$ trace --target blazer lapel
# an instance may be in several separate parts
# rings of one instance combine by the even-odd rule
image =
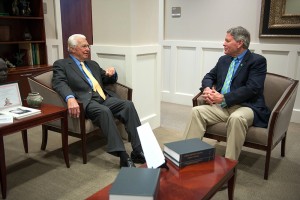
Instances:
[[[233,79],[238,75],[240,71],[244,69],[250,56],[251,52],[248,50],[240,64],[236,72],[233,77]]]
[[[68,63],[70,68],[77,74],[79,74],[77,75],[83,79],[83,80],[89,84],[88,80],[86,79],[83,73],[78,67],[74,61],[70,58],[69,57]]]

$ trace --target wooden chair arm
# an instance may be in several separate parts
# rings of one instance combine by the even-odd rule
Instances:
[[[201,98],[202,92],[198,92],[200,93],[196,94],[196,96],[192,99],[193,107],[200,105],[199,103],[201,100]]]
[[[131,102],[132,98],[132,88],[129,87],[117,82],[118,83],[105,85],[105,88],[114,92],[122,99],[130,100]]]

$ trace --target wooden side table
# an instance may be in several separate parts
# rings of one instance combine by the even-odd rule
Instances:
[[[15,133],[20,131],[22,132],[22,136],[25,152],[28,153],[27,129],[38,126],[47,122],[60,119],[62,127],[62,146],[64,158],[67,167],[70,167],[69,161],[68,150],[68,134],[67,109],[63,107],[60,107],[48,104],[42,104],[40,110],[41,108],[41,113],[36,115],[17,120],[15,118],[13,124],[4,125],[0,126],[0,162],[1,180],[1,184],[2,198],[5,199],[6,197],[7,185],[7,181],[6,176],[7,176],[5,160],[5,153],[3,140],[3,136]]]

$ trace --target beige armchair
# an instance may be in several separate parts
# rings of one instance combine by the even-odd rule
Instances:
[[[86,164],[87,162],[87,149],[86,145],[88,136],[101,132],[101,128],[94,126],[91,120],[85,118],[83,107],[82,103],[79,102],[80,109],[80,113],[81,113],[79,118],[74,118],[68,117],[68,134],[71,136],[76,137],[81,139],[82,147],[82,151],[83,163]],[[67,107],[66,102],[61,98],[59,94],[55,92],[52,88],[52,84],[51,82],[53,74],[52,70],[28,78],[29,86],[30,84],[31,91],[38,92],[43,98],[43,102],[49,104],[53,104],[58,106]],[[61,127],[59,121],[55,121],[42,125],[42,142],[41,149],[45,150],[47,145],[48,131],[49,130],[57,132],[60,132]],[[132,89],[119,83],[104,86],[107,87],[111,90],[115,92],[123,99],[132,100]],[[121,133],[122,137],[127,139],[127,134],[123,125],[123,124],[116,119],[117,126]]]
[[[265,164],[264,179],[268,179],[271,152],[278,143],[281,142],[281,156],[284,157],[285,155],[285,148],[286,138],[287,132],[291,117],[294,105],[296,96],[298,84],[298,80],[294,80],[286,77],[270,73],[267,73],[265,84],[264,93],[266,104],[271,111],[271,114],[267,128],[251,127],[249,128],[244,146],[265,151],[266,151],[266,159]],[[226,142],[226,123],[219,123],[208,127],[204,136],[205,137]],[[201,93],[198,93],[192,100],[193,106],[197,106],[202,104]]]

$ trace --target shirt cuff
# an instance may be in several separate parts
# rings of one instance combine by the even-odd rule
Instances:
[[[67,102],[69,98],[75,98],[73,95],[69,95],[65,98],[65,102]]]
[[[221,107],[223,108],[227,106],[224,95],[221,103]]]

